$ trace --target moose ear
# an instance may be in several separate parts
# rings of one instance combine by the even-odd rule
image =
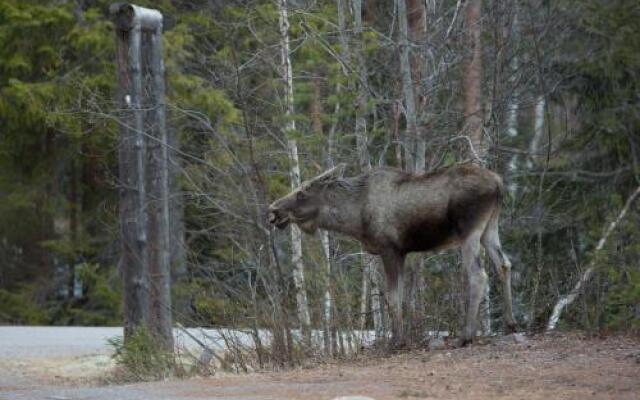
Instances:
[[[347,163],[340,163],[332,169],[334,171],[333,174],[336,178],[342,178],[344,174],[347,165],[345,164]]]
[[[315,178],[314,181],[330,181],[342,178],[346,165],[345,163],[341,163],[326,171],[320,175]]]

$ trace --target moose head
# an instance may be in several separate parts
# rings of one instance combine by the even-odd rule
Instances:
[[[270,222],[280,229],[284,229],[290,222],[296,224],[306,233],[314,233],[318,227],[318,219],[326,202],[324,194],[328,186],[342,178],[346,165],[342,163],[331,169],[309,180],[302,183],[300,187],[294,190],[287,195],[277,200],[270,205],[268,217]]]

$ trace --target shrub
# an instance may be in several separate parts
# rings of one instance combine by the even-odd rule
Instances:
[[[109,338],[108,343],[114,348],[115,352],[113,356],[120,369],[118,372],[118,378],[127,381],[147,381],[164,379],[172,375],[175,365],[175,360],[173,352],[167,351],[159,340],[148,332],[145,328],[140,327],[126,340],[122,337]]]

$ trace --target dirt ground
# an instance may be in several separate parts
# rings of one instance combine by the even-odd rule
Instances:
[[[516,341],[511,337],[493,339],[484,344],[477,344],[463,349],[413,350],[387,357],[377,356],[366,356],[359,360],[330,363],[306,369],[298,369],[281,372],[255,373],[247,375],[229,375],[128,385],[96,386],[86,382],[55,381],[55,372],[41,370],[35,380],[47,384],[25,387],[24,382],[34,382],[23,374],[20,381],[10,382],[6,371],[0,370],[0,399],[106,399],[110,400],[159,399],[332,399],[343,396],[365,396],[375,399],[555,399],[640,399],[640,340],[636,338],[615,337],[601,338],[585,338],[578,335],[535,336]]]

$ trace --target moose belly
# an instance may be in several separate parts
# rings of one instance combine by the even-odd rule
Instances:
[[[401,242],[399,246],[405,253],[423,251],[439,250],[450,246],[458,242],[460,238],[460,234],[454,221],[450,221],[445,218],[439,221],[434,221],[424,222],[418,221],[406,227],[401,238]]]

